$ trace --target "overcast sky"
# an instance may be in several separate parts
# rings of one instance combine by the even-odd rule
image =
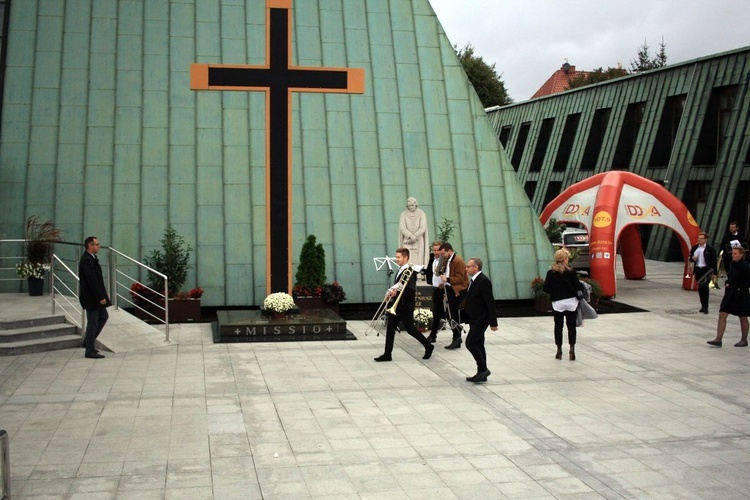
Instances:
[[[750,45],[750,2],[746,0],[528,0],[429,0],[452,44],[462,48],[469,42],[475,47],[475,55],[480,56],[500,74],[512,99],[516,102],[527,100],[566,60],[578,70],[613,67],[619,62],[628,70],[645,38],[653,55],[664,37],[669,64],[680,62]]]

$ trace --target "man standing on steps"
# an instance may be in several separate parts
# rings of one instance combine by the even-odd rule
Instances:
[[[96,339],[102,330],[108,319],[108,314],[106,308],[112,304],[105,288],[101,266],[96,255],[99,251],[100,245],[96,237],[87,237],[85,241],[85,250],[79,262],[79,300],[81,305],[86,311],[87,322],[84,343],[86,358],[100,359],[106,357],[98,352],[95,347]]]

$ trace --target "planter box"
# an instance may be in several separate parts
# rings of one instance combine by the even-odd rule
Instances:
[[[339,303],[330,303],[325,301],[320,297],[295,296],[294,299],[295,303],[299,308],[300,310],[319,309],[328,309],[338,315],[339,313]]]
[[[542,295],[534,297],[534,307],[535,311],[542,313],[552,312],[552,309],[550,297],[548,295],[540,296]]]
[[[169,311],[169,323],[201,322],[200,299],[193,299],[181,300],[169,299],[168,309]],[[149,322],[157,322],[153,315],[163,321],[164,317],[164,311],[147,303],[147,307],[142,307],[152,314],[150,315],[137,307],[135,310],[135,316],[144,321]]]

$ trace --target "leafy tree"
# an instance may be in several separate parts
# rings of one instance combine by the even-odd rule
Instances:
[[[456,226],[453,220],[443,217],[442,222],[438,227],[438,240],[444,242],[448,242],[453,234]]]
[[[649,47],[646,40],[644,38],[644,43],[639,47],[636,59],[631,61],[631,73],[637,73],[665,66],[667,65],[666,45],[663,39],[659,45],[659,52],[652,57],[649,52]]]
[[[455,45],[458,57],[468,77],[485,108],[497,105],[504,105],[511,104],[513,101],[508,94],[504,83],[501,79],[501,75],[498,75],[495,69],[495,64],[489,65],[481,57],[474,54],[474,47],[468,43],[465,47],[459,51]]]
[[[573,89],[621,77],[628,74],[627,70],[621,67],[609,67],[606,70],[600,67],[590,72],[581,72],[571,79],[568,89]]]

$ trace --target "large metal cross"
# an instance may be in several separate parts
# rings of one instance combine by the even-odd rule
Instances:
[[[292,113],[291,92],[364,93],[364,69],[358,68],[295,67],[291,63],[292,16],[290,11],[293,0],[266,0],[266,66],[213,64],[191,64],[191,90],[204,90],[264,91],[266,95],[266,281],[268,293],[279,292],[291,293],[292,231],[292,190],[291,119]]]

